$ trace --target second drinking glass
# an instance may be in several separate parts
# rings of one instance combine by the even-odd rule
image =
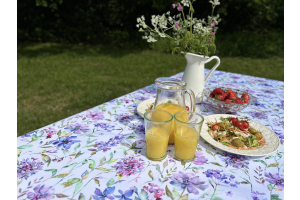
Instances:
[[[175,138],[175,158],[178,160],[187,162],[192,161],[195,159],[195,153],[199,139],[202,126],[204,119],[204,117],[198,113],[186,111],[181,111],[176,113],[175,113],[174,117],[175,121],[175,130],[174,134]]]

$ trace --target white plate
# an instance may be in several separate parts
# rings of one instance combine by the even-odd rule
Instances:
[[[251,120],[249,121],[249,125],[253,127],[255,129],[261,131],[261,132],[264,137],[267,144],[268,145],[265,145],[260,148],[252,150],[245,150],[235,149],[224,145],[214,140],[212,136],[208,133],[208,125],[206,124],[208,120],[214,123],[216,118],[219,123],[221,117],[226,118],[230,117],[241,118],[242,116],[231,115],[227,114],[214,114],[216,115],[211,115],[204,117],[204,121],[202,129],[200,135],[203,139],[212,145],[218,148],[228,152],[241,155],[254,156],[264,156],[273,153],[279,149],[280,145],[280,141],[277,135],[271,130],[265,126],[255,121]]]
[[[150,105],[155,102],[155,98],[151,98],[151,99],[146,100],[142,102],[137,106],[137,110],[138,114],[142,117],[144,117],[144,114]],[[196,106],[195,111],[197,113],[201,114],[201,113],[200,109]],[[190,104],[185,104],[188,105]]]

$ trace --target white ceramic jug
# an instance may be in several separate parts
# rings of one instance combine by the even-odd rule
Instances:
[[[190,53],[188,53],[184,56],[186,57],[187,63],[182,80],[186,82],[187,83],[187,87],[185,88],[193,90],[194,93],[196,98],[196,103],[200,103],[203,101],[203,97],[202,93],[205,86],[205,84],[210,76],[214,71],[220,64],[220,60],[219,57],[215,56],[209,57],[204,57],[203,55],[199,55]],[[218,60],[217,61],[217,62],[206,77],[204,77],[204,73],[205,63],[209,62],[214,59]]]

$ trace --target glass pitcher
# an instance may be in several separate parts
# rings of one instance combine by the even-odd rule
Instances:
[[[162,77],[156,79],[155,82],[157,86],[157,92],[156,99],[154,104],[153,109],[158,110],[164,110],[170,112],[173,116],[176,112],[180,111],[184,111],[188,109],[186,109],[185,98],[186,94],[188,94],[190,100],[189,111],[195,111],[196,104],[195,103],[195,96],[192,90],[188,89],[186,89],[186,82],[184,81],[173,78]],[[171,129],[171,131],[168,143],[170,144],[174,144],[174,120],[173,118]]]

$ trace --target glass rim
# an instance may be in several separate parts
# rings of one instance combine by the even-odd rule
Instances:
[[[203,123],[204,122],[204,118],[201,114],[191,111],[179,111],[174,114],[174,118],[175,120],[184,124],[197,125],[199,125]],[[194,114],[201,117],[202,118],[201,122],[195,123],[189,123],[189,122],[187,123],[180,120],[176,118],[176,115],[181,113],[189,113]]]
[[[146,111],[144,114],[144,119],[146,119],[148,121],[158,123],[165,123],[169,122],[173,120],[173,116],[170,112],[162,110],[148,110],[150,111]],[[170,114],[168,115],[172,118],[170,120],[162,121],[155,121],[147,118],[146,115],[147,114],[151,112],[155,112],[154,111],[164,112],[168,114]]]

